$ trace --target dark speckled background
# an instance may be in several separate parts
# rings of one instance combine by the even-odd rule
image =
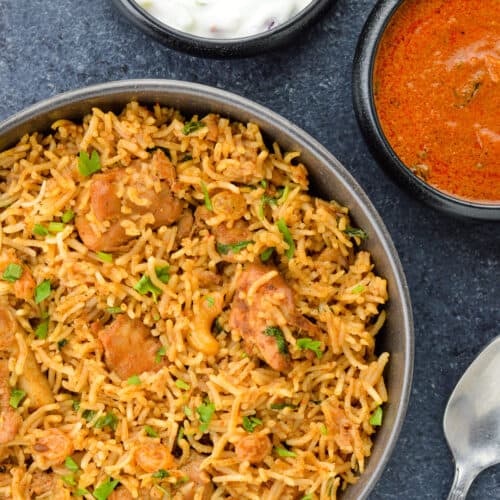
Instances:
[[[500,224],[456,221],[417,203],[384,176],[368,152],[356,124],[351,102],[351,65],[357,38],[375,0],[338,0],[318,24],[294,44],[277,52],[248,59],[225,61],[205,60],[177,53],[157,43],[120,18],[108,0],[0,0],[0,120],[39,100],[67,90],[105,81],[141,77],[182,79],[208,84],[235,92],[260,103],[283,115],[313,135],[341,160],[364,188],[383,217],[398,249],[410,287],[413,302],[416,332],[416,354],[413,392],[405,425],[390,463],[370,499],[444,499],[452,480],[453,464],[442,431],[442,417],[447,399],[460,375],[485,344],[500,332],[499,266],[500,258]],[[470,499],[500,499],[500,470],[498,466],[482,473],[473,486]]]

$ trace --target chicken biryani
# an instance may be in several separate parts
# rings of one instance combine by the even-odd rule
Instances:
[[[50,132],[27,135],[0,157],[0,499],[62,499],[78,497],[90,499],[332,499],[363,473],[387,395],[382,373],[390,355],[375,353],[375,338],[384,323],[388,283],[374,273],[370,254],[361,248],[367,233],[351,224],[347,207],[312,196],[308,191],[308,175],[298,152],[283,152],[277,143],[267,146],[257,125],[233,122],[214,113],[185,120],[178,111],[158,105],[149,108],[132,101],[118,114],[95,109],[80,122],[59,119]]]

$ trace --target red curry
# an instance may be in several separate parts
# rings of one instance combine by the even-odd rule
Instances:
[[[407,0],[394,15],[382,39],[376,61],[374,75],[375,102],[380,122],[387,139],[404,164],[419,176],[438,189],[458,197],[481,202],[500,202],[500,0]]]

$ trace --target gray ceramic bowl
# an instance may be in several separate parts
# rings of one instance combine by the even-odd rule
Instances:
[[[119,110],[128,102],[135,99],[145,104],[159,103],[178,108],[187,114],[194,113],[216,112],[241,121],[252,121],[258,124],[266,137],[276,140],[287,150],[298,150],[302,152],[301,159],[308,167],[312,182],[311,188],[314,193],[327,199],[335,199],[350,208],[355,223],[366,230],[370,235],[364,247],[371,252],[378,272],[388,280],[390,299],[387,310],[388,321],[379,337],[377,349],[391,353],[390,362],[385,374],[390,401],[385,407],[383,424],[376,436],[372,455],[368,462],[366,470],[357,484],[348,488],[342,499],[357,500],[366,498],[381,475],[394,447],[405,416],[410,392],[413,367],[413,350],[414,338],[411,305],[408,289],[399,258],[385,226],[369,199],[354,179],[334,156],[309,135],[272,111],[236,95],[213,88],[185,82],[161,80],[136,80],[103,84],[59,95],[30,107],[0,124],[0,151],[14,144],[22,135],[30,132],[47,130],[52,122],[60,118],[79,119],[96,105],[106,110]]]
[[[130,21],[149,35],[177,50],[199,56],[221,58],[244,57],[275,49],[288,43],[301,32],[311,26],[327,8],[333,4],[333,0],[312,0],[310,4],[290,19],[270,30],[244,37],[236,38],[209,38],[197,36],[174,28],[162,22],[143,8],[134,0],[113,0],[117,10]]]

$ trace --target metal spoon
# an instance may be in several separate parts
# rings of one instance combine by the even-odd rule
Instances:
[[[470,486],[477,475],[483,470],[500,462],[500,335],[488,345],[473,362],[463,375],[450,397],[445,411],[443,424],[445,436],[455,459],[456,468],[454,480],[447,500],[459,500],[465,498]]]

